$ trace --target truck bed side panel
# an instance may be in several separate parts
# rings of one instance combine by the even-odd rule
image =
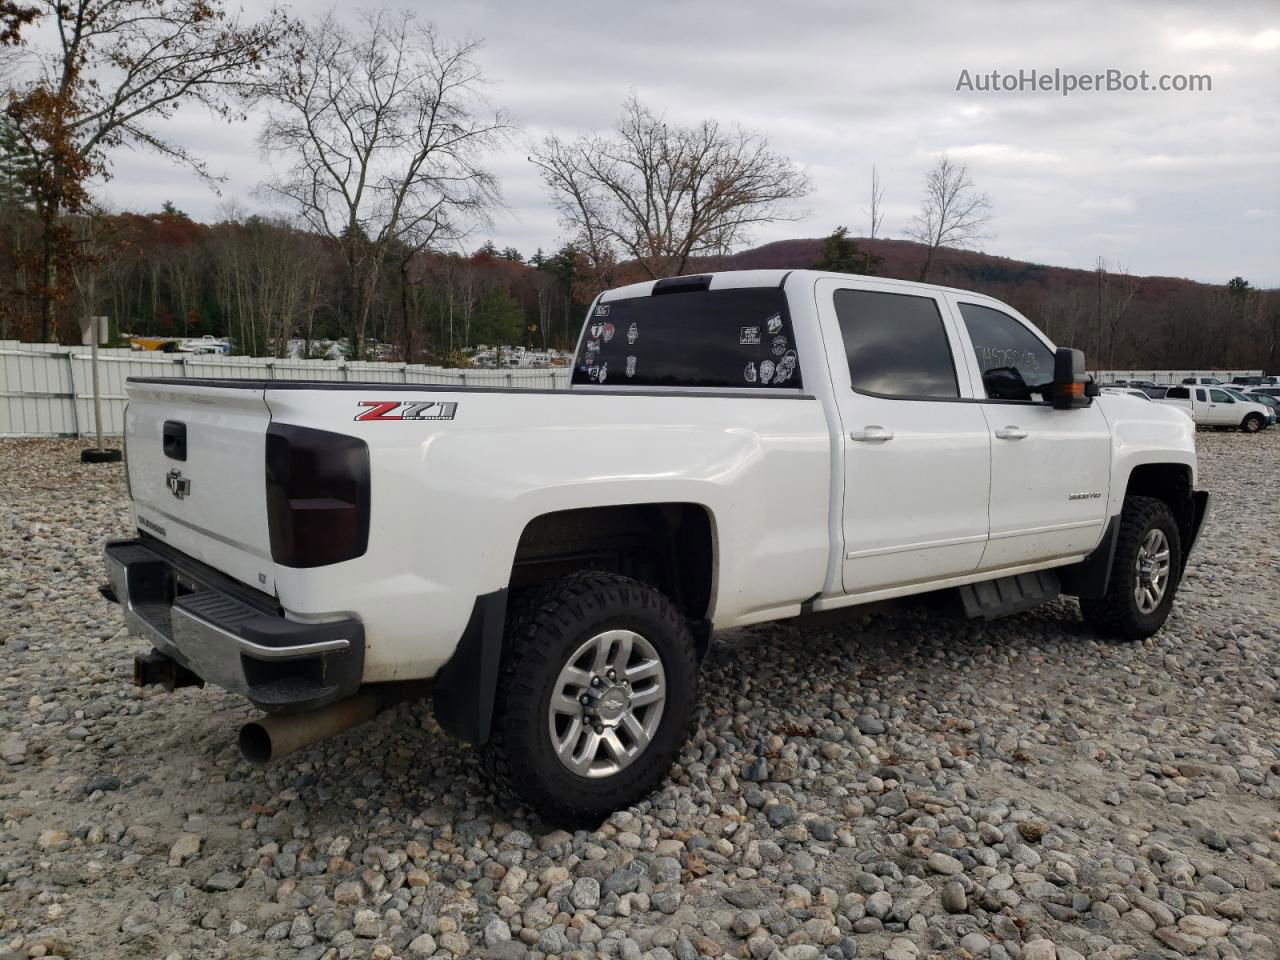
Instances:
[[[450,657],[478,595],[506,587],[519,536],[534,517],[563,509],[657,502],[701,504],[711,514],[716,564],[712,616],[718,628],[744,624],[798,604],[821,590],[827,570],[830,450],[827,423],[820,403],[808,397],[532,391],[389,390],[372,384],[334,389],[267,389],[272,420],[359,435],[369,443],[373,483],[369,548],[363,558],[307,571],[276,567],[278,592],[284,608],[297,619],[354,613],[366,624],[366,681],[431,675]],[[457,403],[455,408],[414,405]],[[357,419],[381,408],[378,418]],[[395,419],[411,413],[425,419]]]

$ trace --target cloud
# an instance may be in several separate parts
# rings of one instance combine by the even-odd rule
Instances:
[[[1236,52],[1268,52],[1280,50],[1280,29],[1265,29],[1251,34],[1231,30],[1197,29],[1171,37],[1170,46],[1177,50],[1224,50]]]

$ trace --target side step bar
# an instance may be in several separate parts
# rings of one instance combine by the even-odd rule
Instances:
[[[958,588],[967,616],[971,619],[991,620],[1021,612],[1057,598],[1060,593],[1060,583],[1055,570],[1045,570],[1005,577],[962,586]]]

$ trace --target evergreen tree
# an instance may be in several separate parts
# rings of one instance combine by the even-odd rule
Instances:
[[[471,326],[471,338],[473,342],[499,346],[510,346],[524,341],[524,312],[519,302],[503,290],[497,289],[485,296],[478,305]]]
[[[848,237],[847,227],[839,226],[824,240],[820,258],[814,265],[814,269],[831,272],[854,274],[871,274],[882,258],[868,252],[860,250],[856,242]]]

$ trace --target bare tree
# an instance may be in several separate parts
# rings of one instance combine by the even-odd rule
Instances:
[[[926,246],[926,257],[919,276],[920,281],[927,280],[941,247],[965,247],[989,236],[985,231],[990,221],[990,202],[987,195],[976,190],[965,165],[955,163],[944,153],[925,175],[925,189],[920,211],[906,230],[908,236]]]
[[[883,207],[884,189],[880,181],[877,167],[873,165],[871,179],[870,202],[869,208],[863,212],[868,216],[869,233],[868,239],[877,239],[883,220]]]
[[[419,251],[462,238],[499,201],[496,180],[481,164],[483,153],[504,140],[510,125],[503,112],[490,110],[480,91],[484,80],[474,60],[478,42],[450,43],[410,15],[382,11],[363,16],[353,31],[331,14],[304,30],[299,58],[273,78],[271,93],[277,101],[260,139],[266,157],[282,156],[288,165],[266,188],[289,202],[312,229],[336,242],[344,258],[347,288],[346,321],[353,357],[360,358],[381,271],[393,247]]]
[[[1117,343],[1123,341],[1126,331],[1122,324],[1141,286],[1140,279],[1131,276],[1127,268],[1118,263],[1110,269],[1106,260],[1099,255],[1095,267],[1096,294],[1095,320],[1097,332],[1097,365],[1101,368],[1105,354],[1107,369],[1114,369],[1115,356]]]
[[[873,165],[871,177],[870,202],[869,208],[863,212],[867,214],[869,227],[868,240],[874,240],[878,237],[883,221],[883,205],[884,189],[880,181],[877,167]],[[866,262],[865,273],[870,274],[873,265],[872,260],[874,253],[868,248],[865,252],[865,258]]]
[[[688,128],[670,124],[631,96],[624,105],[616,132],[606,135],[587,135],[571,141],[549,136],[530,158],[540,171],[566,227],[596,267],[620,256],[634,260],[652,277],[683,272],[691,256],[728,253],[757,224],[796,218],[786,212],[789,204],[809,193],[809,179],[788,159],[772,151],[765,136],[737,128],[727,129],[712,119]]]
[[[169,119],[183,102],[197,102],[222,117],[237,115],[234,93],[246,92],[249,76],[272,57],[289,31],[289,21],[274,7],[257,23],[246,24],[226,11],[223,0],[35,0],[36,26],[48,29],[27,32],[32,41],[19,62],[20,79],[9,92],[7,112],[33,162],[28,181],[42,230],[36,288],[28,292],[41,301],[41,336],[50,334],[54,303],[64,298],[78,250],[74,225],[61,223],[59,217],[89,208],[88,181],[109,175],[108,153],[119,146],[151,149],[208,177],[204,161],[154,128],[155,121]]]
[[[1074,286],[1057,286],[1046,291],[1040,313],[1040,324],[1046,335],[1059,344],[1070,346],[1083,346],[1081,339],[1085,332],[1084,324],[1092,314],[1092,293],[1086,288]]]

